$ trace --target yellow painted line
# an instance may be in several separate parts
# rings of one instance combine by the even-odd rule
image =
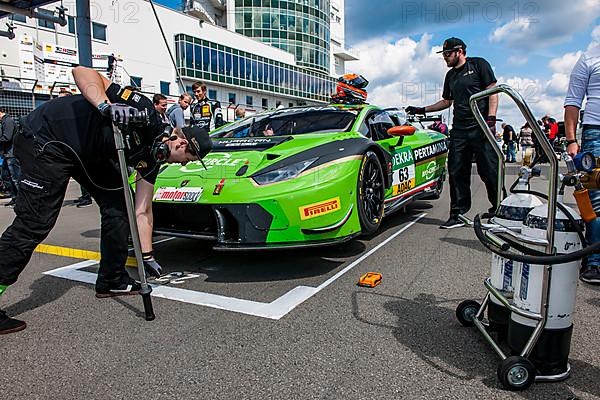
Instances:
[[[101,253],[99,252],[58,246],[44,244],[40,244],[35,250],[35,252],[54,255],[63,257],[67,257],[71,258],[80,259],[94,260],[99,261],[101,257]],[[136,259],[132,257],[128,257],[126,264],[126,266],[131,267],[137,267]]]

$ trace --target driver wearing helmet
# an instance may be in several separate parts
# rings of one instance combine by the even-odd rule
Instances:
[[[336,88],[336,93],[332,94],[332,102],[342,104],[362,104],[366,103],[367,93],[364,89],[369,83],[363,76],[352,73],[345,74],[338,78],[338,82]]]

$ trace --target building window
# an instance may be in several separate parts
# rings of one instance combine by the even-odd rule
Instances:
[[[130,76],[130,82],[131,86],[138,87],[136,88],[141,88],[142,82],[142,77],[140,77]]]
[[[75,17],[71,16],[67,16],[67,20],[68,32],[72,34],[75,34]]]
[[[13,14],[12,17],[12,21],[17,22],[26,23],[26,16],[18,14]]]
[[[191,79],[199,79],[230,84],[243,87],[262,90],[277,94],[300,96],[316,100],[325,101],[329,99],[328,92],[323,89],[334,86],[334,79],[319,73],[309,72],[305,69],[281,63],[253,54],[234,49],[208,41],[190,37],[183,34],[177,34],[175,38],[177,54],[176,62],[183,75]],[[225,101],[229,99],[229,92],[226,96],[220,100]],[[325,59],[325,54],[318,53],[318,57]],[[239,103],[245,104],[240,99]]]
[[[246,105],[248,106],[252,106],[253,104],[253,97],[251,96],[246,96]]]
[[[236,93],[231,93],[231,91],[228,95],[228,100],[230,104],[236,104]]]
[[[160,81],[160,92],[165,95],[170,95],[170,82],[162,81]]]
[[[263,109],[268,109],[268,99],[264,98],[262,98],[262,105]]]
[[[106,41],[106,25],[101,24],[93,22],[92,23],[92,34],[93,38],[99,40]]]
[[[55,25],[54,22],[48,21],[42,19],[38,19],[38,26],[41,27],[51,29],[55,29]],[[38,10],[40,14],[46,15],[49,16],[54,16],[54,12],[46,9],[39,8]]]
[[[208,98],[212,100],[217,100],[217,91],[214,89],[209,89],[208,92]]]

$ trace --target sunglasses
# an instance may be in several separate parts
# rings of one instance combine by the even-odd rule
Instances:
[[[451,50],[443,51],[442,53],[443,57],[447,57],[451,56],[451,55],[461,49],[453,49]]]

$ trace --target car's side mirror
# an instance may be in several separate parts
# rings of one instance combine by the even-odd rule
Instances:
[[[410,125],[403,125],[399,126],[395,126],[388,129],[387,132],[390,136],[398,137],[405,136],[409,136],[415,133],[416,129],[416,128]]]

